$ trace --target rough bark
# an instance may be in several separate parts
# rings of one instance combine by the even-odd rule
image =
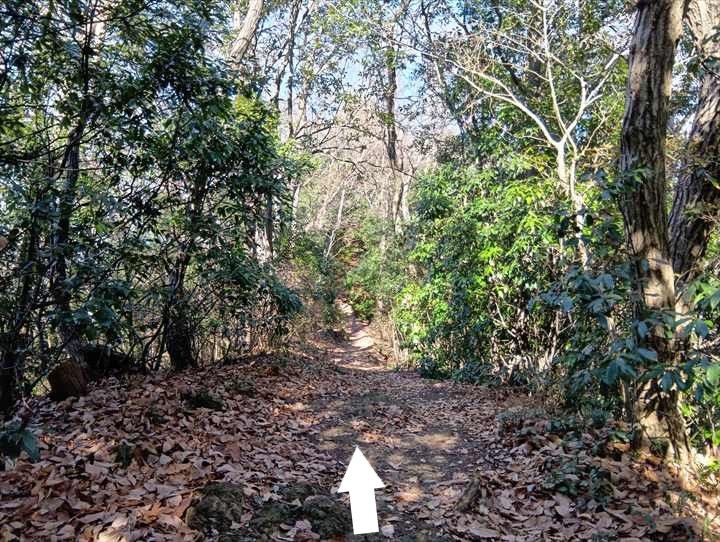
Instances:
[[[685,4],[684,0],[639,1],[630,51],[628,81],[621,139],[620,172],[626,183],[626,188],[620,197],[620,206],[624,220],[629,253],[633,261],[637,287],[639,294],[638,314],[641,318],[654,311],[670,311],[674,309],[675,288],[667,228],[665,150],[673,67],[677,43],[681,35]],[[683,457],[689,449],[683,419],[678,410],[677,394],[661,395],[654,384],[640,386],[636,414],[647,433],[669,437],[675,457]],[[658,332],[653,332],[647,340],[648,346],[657,351],[660,363],[672,363],[674,354],[672,345]]]
[[[689,5],[687,21],[694,38],[703,69],[701,74],[697,108],[687,143],[686,157],[682,166],[670,216],[670,248],[674,270],[682,284],[692,281],[700,270],[698,265],[706,250],[714,219],[720,215],[718,208],[720,201],[720,132],[720,75],[709,65],[720,59],[720,45],[715,36],[720,26],[720,0],[693,0]],[[683,314],[688,308],[681,295],[678,308]]]
[[[68,360],[58,366],[49,374],[48,379],[51,389],[51,397],[55,400],[61,401],[74,396],[81,396],[87,393],[87,381],[83,369],[75,362]]]
[[[628,247],[633,258],[643,305],[649,309],[668,309],[674,306],[674,281],[667,234],[665,151],[668,110],[676,45],[681,34],[684,2],[680,0],[660,0],[639,3],[630,53],[628,81],[621,139],[620,171],[627,183],[627,188],[619,200],[624,219]]]
[[[191,239],[182,249],[174,264],[169,277],[169,293],[163,321],[164,335],[164,342],[173,370],[181,371],[197,365],[193,347],[193,333],[190,323],[187,302],[184,285],[186,270],[190,260],[189,251],[194,243]]]
[[[187,312],[187,306],[183,299],[175,301],[169,309],[165,340],[167,349],[171,364],[174,370],[180,371],[197,366],[197,361],[194,354],[193,343],[193,333],[189,323],[189,316]],[[182,297],[182,291],[178,292]]]

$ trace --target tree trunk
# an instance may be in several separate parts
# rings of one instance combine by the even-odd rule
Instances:
[[[332,229],[327,241],[324,253],[324,258],[329,259],[332,253],[337,234],[342,224],[343,214],[345,204],[346,192],[345,187],[343,183],[341,190],[339,203],[334,227]]]
[[[674,311],[675,295],[674,278],[667,230],[665,152],[666,134],[672,79],[672,71],[677,43],[681,35],[685,4],[684,0],[657,0],[652,2],[638,2],[634,32],[630,50],[628,80],[620,150],[620,173],[627,187],[620,197],[620,206],[624,219],[628,248],[634,269],[639,302],[635,312],[642,319],[656,311]],[[640,386],[636,412],[646,432],[656,432],[659,428],[654,418],[664,425],[661,436],[667,436],[677,458],[684,458],[689,450],[683,419],[679,412],[677,394],[673,393],[662,396],[654,384]],[[658,330],[653,330],[646,342],[648,346],[657,351],[659,363],[668,364],[674,361],[673,344]]]
[[[620,171],[627,184],[627,189],[620,199],[620,206],[624,217],[628,246],[633,259],[642,301],[646,309],[672,309],[675,299],[673,272],[670,261],[665,202],[666,189],[665,148],[669,101],[676,45],[681,33],[684,1],[680,0],[659,0],[654,2],[642,2],[638,4],[638,10],[630,53],[628,82],[621,140]]]
[[[388,195],[388,218],[392,223],[395,234],[401,233],[401,223],[404,218],[404,208],[408,184],[404,172],[404,166],[398,155],[398,139],[396,109],[396,97],[398,85],[397,78],[397,59],[398,53],[392,42],[393,29],[392,27],[387,31],[391,37],[385,51],[385,70],[386,80],[384,96],[385,108],[385,139],[386,153],[391,172],[392,188]]]
[[[196,234],[203,212],[204,202],[208,187],[206,178],[196,178],[192,186],[191,196],[186,208],[189,226],[189,238],[181,245],[179,253],[171,270],[169,278],[169,292],[166,310],[164,316],[164,341],[173,369],[179,371],[198,366],[194,348],[194,333],[190,321],[190,309],[184,285],[187,269],[191,262],[191,256],[197,244]]]
[[[57,207],[57,219],[51,241],[50,288],[55,308],[59,316],[57,331],[63,346],[71,359],[63,365],[67,372],[80,375],[85,369],[84,349],[85,344],[77,326],[72,319],[71,292],[68,283],[68,268],[67,257],[73,253],[75,247],[71,243],[71,220],[75,210],[80,172],[81,143],[88,126],[91,126],[98,112],[98,105],[91,99],[93,78],[90,68],[91,60],[101,46],[105,30],[102,12],[103,2],[96,2],[88,12],[88,24],[84,35],[76,36],[83,40],[78,74],[82,81],[82,91],[83,97],[75,127],[70,131],[59,170],[65,172],[65,179]],[[84,392],[84,386],[77,386],[77,393]]]
[[[184,298],[184,291],[181,286],[176,291],[174,295],[174,299],[168,310],[165,334],[165,341],[167,350],[173,370],[180,371],[197,366],[197,361],[195,357],[193,346],[193,333],[189,321],[188,309],[186,301]]]
[[[302,183],[300,179],[296,179],[292,186],[292,192],[291,215],[291,227],[294,232],[297,226],[298,211],[299,209],[301,192],[302,188]]]
[[[238,33],[231,47],[230,54],[233,61],[238,64],[242,61],[251,43],[256,31],[262,15],[263,7],[263,0],[249,0],[248,5],[248,9],[242,24],[238,30]]]
[[[293,5],[291,12],[289,28],[290,32],[288,40],[286,59],[288,70],[287,95],[288,138],[292,139],[295,135],[295,122],[294,99],[295,67],[295,37],[297,22],[299,15],[301,1],[296,1]]]
[[[51,389],[50,395],[54,400],[61,401],[71,397],[76,397],[84,395],[87,391],[87,380],[84,372],[81,366],[70,360],[64,362],[57,367],[48,375],[48,379]]]
[[[67,285],[68,274],[67,255],[71,252],[69,244],[70,236],[71,219],[76,202],[80,163],[80,146],[86,122],[82,121],[69,134],[64,157],[62,162],[67,173],[58,208],[58,218],[53,239],[52,248],[53,259],[51,266],[52,270],[51,289],[54,303],[60,315],[60,322],[58,326],[58,332],[64,348],[70,356],[81,368],[84,364],[83,351],[83,344],[76,327],[71,321],[71,294]]]
[[[577,191],[576,184],[576,162],[571,159],[569,167],[566,152],[566,143],[564,139],[555,146],[556,152],[556,171],[562,186],[570,201],[573,212],[576,231],[575,236],[577,244],[577,248],[581,263],[583,269],[588,270],[590,262],[590,253],[582,233],[585,226],[585,203],[583,195]]]
[[[719,217],[718,206],[720,202],[720,96],[720,76],[708,63],[720,61],[720,45],[715,35],[720,25],[720,0],[694,0],[690,3],[687,20],[696,42],[696,47],[704,69],[701,74],[697,108],[687,144],[686,157],[682,166],[670,216],[670,247],[674,271],[678,276],[681,285],[691,282],[700,271],[698,265],[706,250],[714,218]],[[685,296],[680,296],[678,302],[678,311],[685,314],[690,307]]]
[[[265,251],[267,260],[271,260],[274,255],[274,235],[275,221],[274,202],[272,192],[268,191],[266,198],[264,225],[266,249]]]

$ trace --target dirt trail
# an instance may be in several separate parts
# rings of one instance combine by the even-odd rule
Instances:
[[[231,484],[232,505],[209,507],[228,521],[205,532],[204,539],[228,541],[275,540],[399,540],[407,542],[458,540],[544,541],[586,540],[694,540],[692,521],[680,519],[686,513],[699,518],[717,504],[688,499],[673,483],[665,468],[645,458],[632,458],[608,438],[609,433],[576,427],[569,423],[555,427],[528,407],[529,400],[514,392],[422,379],[415,373],[392,371],[381,362],[366,327],[345,310],[348,340],[339,342],[322,336],[287,355],[269,355],[177,375],[134,376],[124,380],[110,379],[96,386],[87,397],[58,404],[46,399],[34,400],[32,428],[40,438],[41,460],[33,464],[24,456],[0,473],[0,540],[168,540],[200,540],[204,528],[193,522],[193,511],[202,510],[204,488],[216,483]],[[360,538],[350,535],[348,496],[335,493],[356,445],[360,447],[387,487],[376,492],[382,534]]]
[[[500,395],[478,387],[423,379],[414,373],[394,371],[385,366],[373,349],[374,342],[366,325],[357,320],[347,305],[340,305],[347,318],[347,342],[329,345],[327,350],[330,361],[340,367],[351,381],[334,397],[322,397],[313,403],[312,408],[321,423],[316,444],[345,464],[356,445],[360,447],[385,483],[386,488],[377,492],[380,523],[392,527],[393,536],[412,540],[441,540],[449,537],[451,530],[443,519],[460,497],[478,466],[496,464],[501,456],[501,447],[497,444],[495,418],[505,402]]]
[[[649,456],[630,457],[624,444],[612,442],[611,428],[595,431],[570,418],[552,422],[529,398],[517,392],[420,378],[416,373],[391,371],[375,352],[368,327],[357,319],[345,305],[347,342],[328,346],[328,359],[343,370],[337,396],[318,398],[310,406],[320,424],[314,443],[338,460],[340,477],[355,445],[359,445],[387,486],[377,492],[380,523],[390,538],[408,541],[481,540],[527,541],[554,540],[636,541],[641,540],[680,541],[714,539],[711,528],[702,533],[697,518],[717,522],[715,498],[688,504],[687,495],[665,467]]]

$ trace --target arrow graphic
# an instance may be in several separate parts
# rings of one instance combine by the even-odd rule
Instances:
[[[346,472],[338,489],[338,493],[349,492],[350,498],[353,529],[355,535],[379,532],[379,530],[374,490],[386,487],[383,483],[358,447],[356,447]]]

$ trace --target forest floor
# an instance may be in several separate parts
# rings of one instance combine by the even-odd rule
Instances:
[[[54,403],[47,399],[33,401],[33,428],[41,438],[41,459],[33,464],[23,455],[0,472],[0,540],[358,540],[448,541],[453,540],[547,541],[552,540],[675,540],[712,539],[711,531],[717,528],[717,501],[704,492],[683,490],[665,466],[651,456],[631,455],[610,429],[588,429],[569,419],[554,421],[520,392],[421,379],[416,373],[391,371],[380,359],[365,326],[349,316],[345,341],[321,336],[291,354],[256,357],[231,364],[183,374],[106,379],[83,398]],[[335,493],[356,445],[362,450],[387,487],[376,491],[381,534],[353,538],[347,495]]]

